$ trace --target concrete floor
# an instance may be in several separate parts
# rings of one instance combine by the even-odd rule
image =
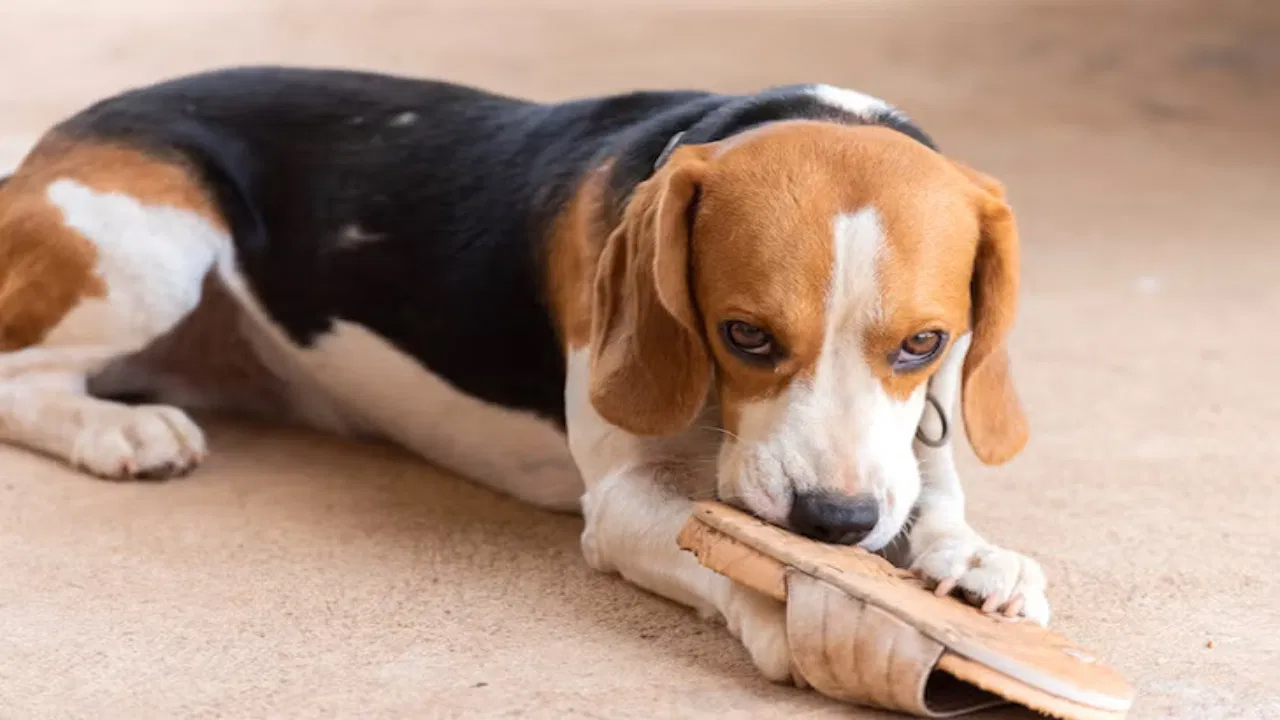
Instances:
[[[4,0],[0,39],[0,161],[15,161],[44,125],[122,86],[216,65],[264,61],[353,66],[444,77],[545,99],[638,87],[687,86],[739,91],[782,82],[823,80],[886,96],[908,110],[954,155],[1003,179],[1022,222],[1027,275],[1013,356],[1034,427],[1029,450],[1009,466],[987,469],[964,456],[972,517],[990,537],[1040,558],[1050,578],[1056,628],[1099,651],[1138,683],[1137,718],[1280,718],[1276,663],[1280,655],[1280,442],[1280,385],[1271,374],[1280,350],[1280,283],[1280,6],[1267,2],[982,2],[502,0]],[[387,449],[221,422],[212,428],[213,458],[189,480],[159,485],[116,485],[89,480],[24,451],[0,450],[0,718],[343,717],[873,717],[806,692],[764,684],[729,637],[678,607],[587,569],[576,551],[580,521],[523,508]]]

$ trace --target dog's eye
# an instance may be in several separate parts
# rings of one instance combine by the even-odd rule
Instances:
[[[940,331],[922,331],[911,336],[904,340],[898,350],[894,353],[891,361],[895,370],[913,370],[929,363],[944,345],[947,337],[945,333]]]
[[[721,324],[721,331],[726,343],[733,351],[749,360],[758,362],[769,360],[776,356],[778,348],[776,342],[768,332],[754,325],[740,321],[728,321]]]

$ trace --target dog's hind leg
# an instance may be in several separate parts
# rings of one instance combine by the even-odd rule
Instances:
[[[175,327],[201,303],[203,280],[232,253],[230,235],[214,203],[188,168],[129,148],[46,140],[0,189],[0,441],[43,452],[103,477],[160,477],[184,473],[205,455],[205,441],[199,428],[181,409],[163,405],[129,405],[90,396],[87,380],[114,362],[138,353]]]

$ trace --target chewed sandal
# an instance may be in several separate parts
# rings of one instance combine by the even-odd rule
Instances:
[[[788,637],[795,672],[811,687],[834,699],[931,718],[952,717],[1012,702],[1064,720],[1112,720],[1125,717],[1132,703],[1133,688],[1123,676],[1065,638],[1034,623],[992,616],[953,597],[934,595],[917,577],[862,549],[813,542],[717,502],[700,502],[679,537],[680,547],[693,552],[701,564],[741,584],[786,603]]]

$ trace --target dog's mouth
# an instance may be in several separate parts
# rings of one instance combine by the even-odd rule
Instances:
[[[776,503],[771,497],[768,503],[769,509],[760,508],[761,503],[753,503],[741,493],[728,494],[717,492],[716,497],[717,501],[737,509],[757,519],[780,528],[789,532],[795,532],[788,521],[789,503],[785,509],[778,508]]]
[[[864,536],[849,535],[833,540],[825,540],[813,537],[799,531],[789,520],[789,512],[776,518],[759,512],[740,496],[721,495],[717,493],[716,500],[741,511],[757,519],[791,533],[828,545],[854,547],[874,553],[888,552],[894,544],[905,537],[911,523],[910,516],[900,519],[892,517],[892,506],[886,509],[881,519],[871,531]]]

